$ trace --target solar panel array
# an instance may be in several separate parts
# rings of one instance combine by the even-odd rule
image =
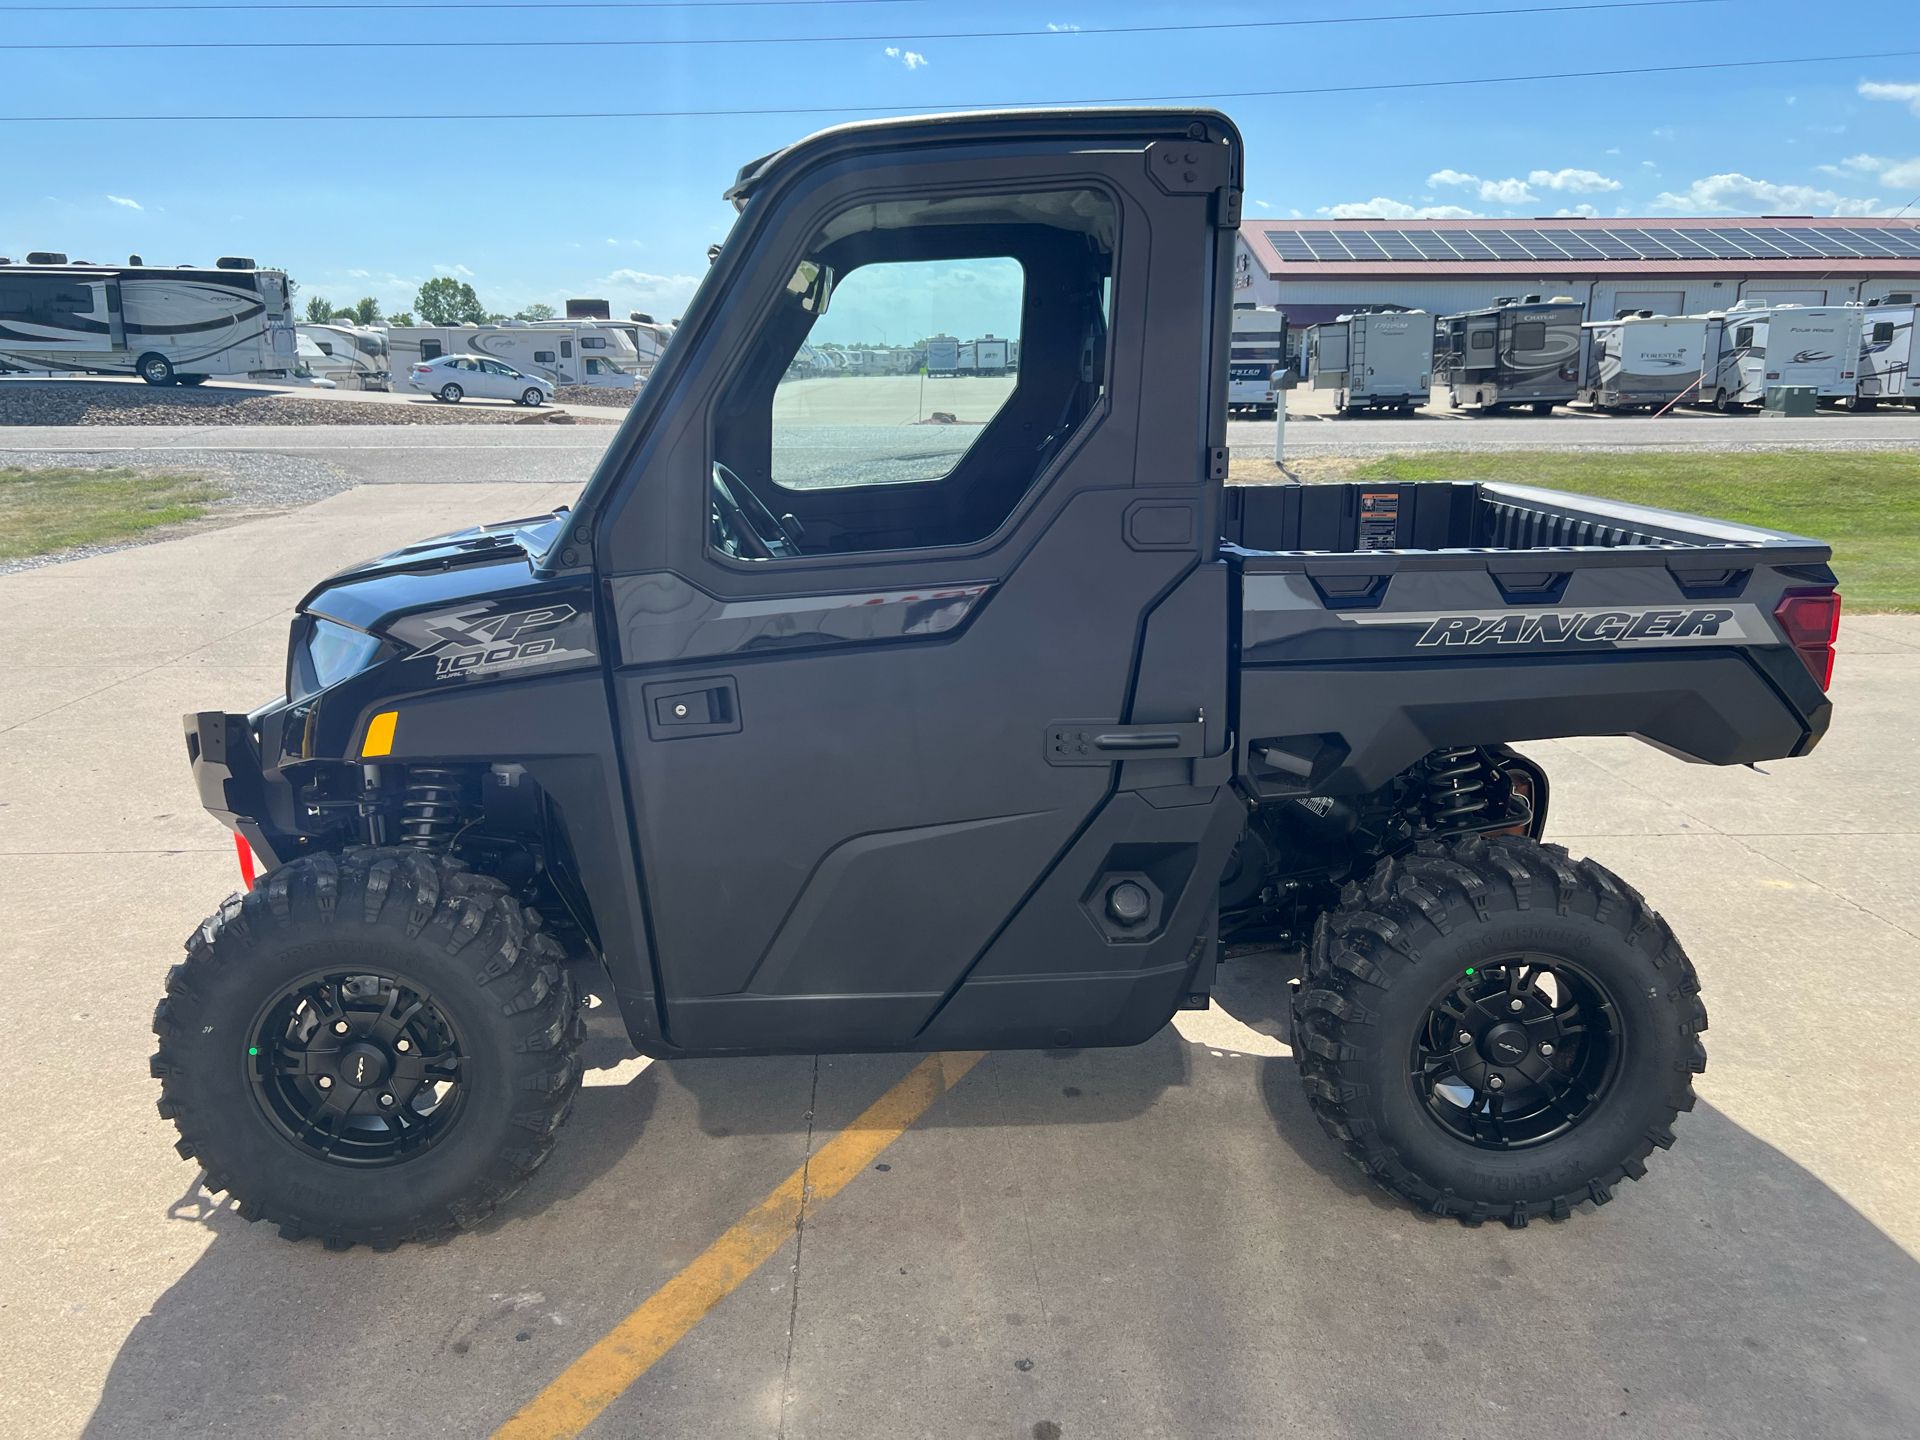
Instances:
[[[1406,228],[1369,230],[1267,229],[1266,236],[1284,262],[1436,262],[1736,260],[1821,259],[1920,259],[1920,228],[1818,225],[1747,228],[1733,225],[1542,229],[1523,226],[1467,229]]]

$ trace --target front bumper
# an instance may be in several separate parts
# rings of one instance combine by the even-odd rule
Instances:
[[[189,762],[202,805],[213,816],[246,840],[270,869],[286,862],[300,843],[293,826],[293,788],[278,773],[264,770],[253,716],[217,711],[187,713],[183,719]]]

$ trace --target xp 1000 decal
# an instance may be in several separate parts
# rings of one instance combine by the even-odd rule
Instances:
[[[418,647],[411,660],[433,660],[436,680],[442,681],[492,675],[531,668],[591,663],[596,660],[590,617],[571,604],[556,603],[506,611],[485,603],[410,619],[395,633]]]

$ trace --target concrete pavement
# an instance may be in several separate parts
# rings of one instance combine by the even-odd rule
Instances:
[[[840,1195],[609,1409],[593,1433],[687,1436],[1532,1436],[1623,1428],[1675,1436],[1909,1436],[1920,1431],[1920,1154],[1914,1114],[1920,783],[1907,759],[1920,684],[1920,619],[1853,617],[1844,622],[1833,731],[1814,756],[1753,771],[1693,768],[1625,739],[1530,746],[1553,775],[1553,837],[1619,870],[1673,920],[1706,985],[1711,1063],[1675,1149],[1603,1211],[1517,1233],[1425,1221],[1373,1194],[1310,1121],[1283,1041],[1284,957],[1229,963],[1215,1004],[1133,1050],[991,1055]],[[644,1065],[605,1023],[593,1027],[590,1082],[552,1160],[508,1210],[473,1235],[384,1255],[287,1244],[207,1199],[153,1107],[148,1019],[182,936],[235,885],[229,837],[199,810],[184,764],[179,712],[251,704],[280,687],[288,606],[323,572],[411,537],[567,499],[573,484],[366,487],[269,520],[0,579],[0,1103],[11,1153],[0,1186],[8,1280],[0,1320],[0,1431],[10,1435],[478,1433],[500,1423],[913,1065],[911,1057],[809,1057]]]

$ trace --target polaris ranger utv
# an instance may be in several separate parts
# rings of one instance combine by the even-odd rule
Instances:
[[[1706,1018],[1693,968],[1665,923],[1625,881],[1544,841],[1548,778],[1509,743],[1562,735],[1634,735],[1692,760],[1727,765],[1806,753],[1822,735],[1838,601],[1826,546],[1792,536],[1522,487],[1457,482],[1227,488],[1224,443],[1242,142],[1226,117],[1191,110],[987,114],[840,126],[746,166],[729,193],[741,215],[657,370],[573,508],[415,544],[321,582],[293,622],[285,693],[251,712],[186,716],[187,749],[203,801],[266,867],[191,936],[156,1014],[161,1107],[214,1188],[289,1235],[386,1246],[472,1224],[519,1188],[547,1154],[578,1086],[582,996],[599,996],[647,1056],[1135,1045],[1208,996],[1227,946],[1304,946],[1290,1036],[1313,1111],[1377,1183],[1432,1213],[1518,1225],[1608,1199],[1691,1104]],[[783,389],[839,289],[882,278],[902,315],[955,268],[1016,275],[1021,362],[985,424],[835,425],[797,439]]]

